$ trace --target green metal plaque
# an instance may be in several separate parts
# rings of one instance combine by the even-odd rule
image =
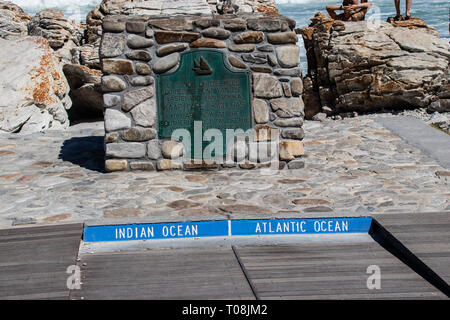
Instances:
[[[191,159],[199,159],[223,156],[226,152],[226,143],[227,129],[241,129],[245,131],[253,127],[251,103],[250,71],[235,71],[228,67],[224,60],[224,54],[216,50],[194,50],[182,54],[179,68],[174,73],[157,76],[158,132],[160,138],[171,138],[176,129],[186,129],[190,134],[191,140],[189,145],[183,141]],[[203,140],[204,134],[210,129],[217,129],[222,133],[223,141],[223,148],[215,152],[209,157],[204,155],[204,149],[216,139],[208,141],[207,134]]]

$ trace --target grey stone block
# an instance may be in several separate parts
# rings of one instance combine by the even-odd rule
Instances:
[[[126,158],[135,159],[142,158],[146,156],[146,148],[145,144],[134,142],[130,142],[126,143],[111,143],[106,145],[106,156],[114,158]]]
[[[119,111],[111,109],[107,109],[105,112],[104,118],[105,122],[105,128],[106,132],[110,132],[125,129],[127,129],[131,127],[131,119],[126,116],[126,115]]]

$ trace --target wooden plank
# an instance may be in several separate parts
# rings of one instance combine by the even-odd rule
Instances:
[[[428,266],[446,282],[450,285],[450,212],[441,212],[439,213],[425,213],[403,214],[382,214],[374,216],[377,221],[415,255]]]
[[[0,239],[7,237],[14,236],[24,237],[28,235],[37,236],[37,235],[54,234],[54,233],[65,234],[73,232],[79,232],[80,228],[82,228],[84,224],[76,223],[75,224],[53,225],[40,226],[26,227],[21,227],[6,229],[0,229]]]
[[[366,242],[362,243],[336,243],[291,245],[273,246],[258,246],[236,247],[251,282],[262,299],[418,299],[442,299],[446,297],[421,277],[375,242]],[[371,265],[376,265],[380,267],[381,273],[381,289],[370,290],[367,286],[368,275],[367,268]]]
[[[65,273],[70,264],[75,266],[83,230],[83,224],[70,224],[68,225],[60,225],[37,227],[16,228],[4,230],[0,230],[0,299],[69,299],[69,290],[66,285],[67,279],[70,275]]]
[[[71,299],[169,299],[173,300],[186,299],[254,299],[251,289],[233,253],[231,248],[198,248],[190,249],[153,250],[149,251],[100,254],[87,254],[81,256],[82,288],[71,292]]]

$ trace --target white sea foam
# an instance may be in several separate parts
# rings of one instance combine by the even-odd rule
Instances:
[[[85,21],[87,15],[92,8],[100,4],[102,0],[10,0],[23,8],[28,13],[33,15],[39,11],[48,8],[56,8],[62,11],[69,18],[76,21]],[[339,4],[343,0],[276,0],[280,13],[293,19],[297,22],[297,27],[302,27],[310,24],[310,19],[318,11],[325,12],[325,6],[329,4]],[[422,18],[430,25],[437,28],[442,38],[449,38],[448,25],[448,10],[449,4],[448,0],[428,0],[424,1],[414,1],[411,14]],[[386,20],[387,17],[395,15],[394,0],[371,0],[380,10],[381,14],[379,19]],[[307,66],[305,52],[302,41],[298,41],[301,48],[301,60],[302,68],[305,72]],[[405,0],[402,0],[402,11],[404,10]]]
[[[28,13],[32,15],[42,10],[47,9],[53,9],[55,8],[60,10],[68,17],[73,20],[78,21],[84,21],[88,12],[94,7],[98,5],[102,0],[12,0],[12,2],[18,5]]]
[[[59,7],[63,8],[69,6],[77,5],[81,6],[90,5],[96,5],[100,3],[100,0],[11,0],[15,3],[23,8],[40,8]]]

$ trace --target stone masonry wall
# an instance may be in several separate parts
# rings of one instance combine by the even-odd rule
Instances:
[[[155,82],[155,74],[171,73],[177,70],[180,60],[180,53],[199,48],[209,48],[223,52],[230,69],[252,71],[252,105],[254,120],[254,142],[261,144],[276,143],[276,151],[280,158],[276,160],[278,168],[301,168],[305,165],[301,158],[304,153],[303,142],[304,132],[302,128],[304,116],[304,106],[302,98],[303,87],[300,68],[298,38],[294,31],[295,22],[282,16],[276,15],[250,14],[252,15],[192,16],[183,17],[115,16],[106,17],[102,22],[103,35],[100,53],[103,74],[102,81],[104,100],[106,170],[110,172],[129,170],[211,169],[235,167],[250,169],[269,166],[271,155],[255,158],[249,155],[249,140],[236,145],[234,153],[240,148],[244,150],[245,159],[235,159],[236,163],[194,165],[189,158],[181,161],[183,154],[182,143],[158,139],[158,121]]]

